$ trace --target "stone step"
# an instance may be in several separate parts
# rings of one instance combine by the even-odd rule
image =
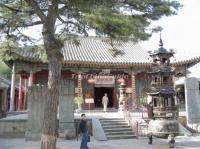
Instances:
[[[131,128],[125,120],[121,118],[113,118],[111,119],[100,119],[100,122],[104,130],[105,134],[107,138],[107,139],[111,140],[112,139],[127,139],[136,138],[136,136],[134,132],[133,132]]]
[[[121,135],[107,135],[107,137],[109,140],[122,139],[129,139],[136,138],[136,135],[131,134],[133,135],[125,135],[119,134]]]
[[[99,121],[102,123],[113,123],[111,124],[116,123],[127,123],[124,121]]]
[[[105,129],[113,129],[126,128],[130,128],[130,126],[126,125],[111,125],[107,126],[101,126]]]
[[[107,120],[100,120],[101,123],[118,123],[127,122],[123,120],[109,120],[111,121]]]
[[[112,125],[119,126],[125,126],[123,125],[128,126],[128,123],[124,122],[120,123],[101,123],[102,126],[114,126]]]
[[[130,131],[115,131],[109,132],[105,132],[107,136],[112,135],[126,135],[124,134],[129,135],[134,135],[135,133],[129,130]]]
[[[118,121],[124,121],[124,119],[120,118],[116,118],[118,119],[114,118],[109,119],[105,118],[101,119],[103,118],[99,119],[101,122],[105,122],[103,121],[107,122]]]
[[[103,122],[124,122],[126,120],[122,119],[109,119],[111,120],[107,119],[101,119],[98,121]]]
[[[120,132],[127,131],[131,131],[133,130],[129,127],[130,128],[119,128],[115,129],[113,128],[109,129],[108,127],[108,129],[104,129],[105,132],[117,132],[115,131]]]

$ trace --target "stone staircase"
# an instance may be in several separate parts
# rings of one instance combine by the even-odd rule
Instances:
[[[122,119],[116,118],[106,118],[104,119],[99,119],[102,126],[104,130],[106,136],[108,140],[119,139],[127,139],[136,138],[136,136],[134,132],[133,132],[131,128],[128,124],[127,122]]]

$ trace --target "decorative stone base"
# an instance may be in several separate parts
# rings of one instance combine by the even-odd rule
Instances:
[[[148,134],[149,136],[153,136],[163,138],[167,138],[169,134],[173,134],[173,135],[177,136],[179,132],[179,128],[178,121],[176,120],[152,120],[149,122],[148,129]]]

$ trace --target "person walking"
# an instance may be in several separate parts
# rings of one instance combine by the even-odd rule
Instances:
[[[107,96],[107,93],[105,93],[102,99],[103,109],[104,112],[108,111],[107,110],[107,108],[109,100]]]
[[[88,140],[89,142],[88,137],[89,139],[87,127],[86,115],[85,114],[81,114],[81,120],[79,125],[79,129],[78,130],[79,134],[83,135],[82,136],[80,147],[80,149],[89,149],[87,145]]]

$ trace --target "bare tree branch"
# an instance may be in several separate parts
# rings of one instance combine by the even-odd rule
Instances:
[[[27,40],[33,43],[33,41],[37,40],[35,39],[34,38],[24,34],[25,33],[22,33],[18,28],[17,30],[18,32],[17,37],[18,35],[17,40],[19,38],[20,39],[22,37]]]
[[[29,27],[42,24],[42,22],[40,21],[35,21],[37,22],[32,22],[29,24],[24,24],[23,27]]]
[[[65,20],[61,18],[62,17],[58,15],[58,19],[63,23],[68,24],[69,23],[73,23],[74,25],[74,22],[70,21],[65,21]]]

